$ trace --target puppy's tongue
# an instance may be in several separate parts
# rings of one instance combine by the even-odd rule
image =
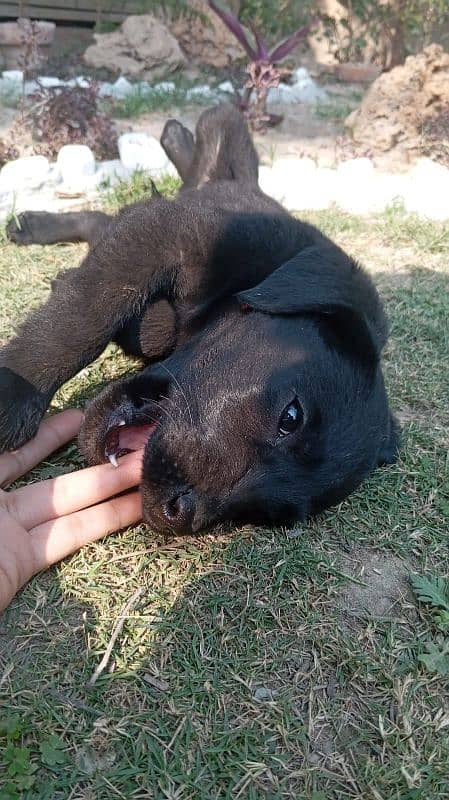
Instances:
[[[129,450],[133,451],[143,449],[146,445],[149,438],[157,427],[157,423],[150,424],[138,426],[123,427],[119,429],[119,433],[118,450]]]
[[[114,466],[118,466],[117,458],[127,453],[139,450],[144,448],[157,427],[158,423],[154,423],[141,425],[129,426],[122,424],[114,428],[109,432],[105,448],[105,456]]]

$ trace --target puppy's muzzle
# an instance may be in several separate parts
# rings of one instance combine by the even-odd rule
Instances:
[[[197,533],[217,520],[218,500],[210,501],[196,490],[181,484],[174,486],[169,490],[164,489],[144,478],[142,484],[143,518],[151,528],[157,532],[179,535],[189,535]]]

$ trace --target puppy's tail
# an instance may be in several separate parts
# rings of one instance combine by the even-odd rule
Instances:
[[[201,116],[197,124],[195,148],[191,165],[186,182],[186,186],[198,188],[207,183],[222,180],[232,180],[258,185],[258,157],[248,130],[244,117],[233,105],[225,104],[206,110]]]

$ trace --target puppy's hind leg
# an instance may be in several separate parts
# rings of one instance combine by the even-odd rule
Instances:
[[[258,185],[258,157],[244,118],[234,105],[226,104],[206,110],[201,116],[196,127],[196,144],[191,168],[185,182],[187,187],[198,188],[207,183],[223,180],[239,181]]]
[[[190,130],[189,130],[178,121],[174,119],[169,119],[165,125],[161,137],[161,145],[168,157],[174,165],[184,183],[188,177],[191,168],[195,147],[194,138]]]
[[[39,244],[43,245],[64,242],[87,242],[92,246],[100,237],[104,229],[111,222],[112,217],[102,212],[96,211],[88,211],[61,213],[51,213],[40,211],[28,211],[21,214],[15,219],[11,220],[7,226],[6,232],[9,240],[19,245]]]

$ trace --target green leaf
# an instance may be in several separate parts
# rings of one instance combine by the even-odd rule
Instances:
[[[67,759],[66,753],[64,752],[65,744],[59,737],[52,735],[46,740],[40,743],[39,747],[44,764],[48,766],[54,766],[65,763]]]
[[[418,660],[423,663],[430,672],[434,672],[444,677],[449,675],[449,640],[447,640],[441,649],[433,643],[426,643],[428,653],[419,655]]]
[[[21,731],[20,718],[20,714],[12,714],[3,719],[0,720],[0,736],[6,736],[8,740],[12,740],[17,739],[20,735]]]
[[[30,789],[34,784],[37,778],[32,774],[28,774],[26,775],[16,776],[15,780],[17,788],[23,792],[24,791]],[[37,770],[37,765],[31,765],[30,771],[33,772]]]
[[[19,747],[9,744],[4,751],[4,760],[8,766],[8,774],[12,777],[16,775],[24,775],[30,772],[30,750],[26,747]]]
[[[0,800],[20,800],[20,795],[14,783],[9,781],[0,791]]]
[[[415,573],[411,573],[410,580],[414,591],[419,600],[424,603],[430,604],[436,608],[440,608],[449,612],[449,580],[439,576],[431,576],[427,577],[421,576]]]
[[[439,628],[444,631],[449,628],[449,611],[442,610],[437,614],[435,616],[435,621]]]

